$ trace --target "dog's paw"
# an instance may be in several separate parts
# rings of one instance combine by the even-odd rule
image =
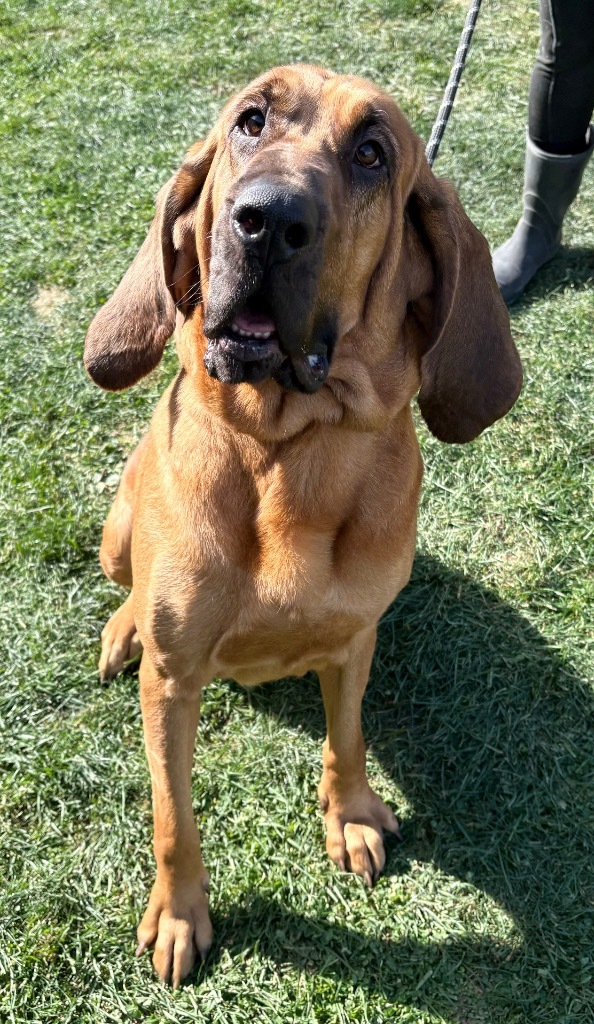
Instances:
[[[171,981],[173,987],[177,988],[184,977],[190,973],[198,957],[205,959],[212,941],[212,928],[208,911],[208,875],[204,879],[176,886],[173,890],[168,886],[161,886],[158,877],[153,888],[147,909],[137,930],[138,944],[136,955],[140,956],[145,949],[154,946],[153,967],[164,985]]]
[[[129,597],[118,610],[111,616],[103,630],[101,636],[102,646],[99,667],[101,681],[106,681],[113,678],[121,672],[126,664],[138,656],[142,650],[142,645],[136,629],[131,601]]]
[[[322,784],[319,791],[320,805],[325,814],[326,834],[326,849],[331,860],[341,869],[359,874],[370,888],[376,882],[385,864],[385,852],[383,840],[383,830],[400,836],[398,821],[388,806],[368,786],[365,791],[344,800],[330,798]]]

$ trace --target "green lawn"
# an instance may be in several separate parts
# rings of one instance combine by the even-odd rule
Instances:
[[[150,785],[144,756],[135,671],[102,689],[96,671],[101,627],[121,596],[102,576],[96,559],[100,533],[124,458],[144,430],[157,397],[176,370],[172,351],[151,379],[123,395],[105,395],[87,381],[80,358],[86,325],[129,265],[151,216],[152,198],[192,141],[207,131],[224,99],[256,73],[275,63],[307,60],[373,78],[394,94],[418,131],[427,137],[449,69],[467,3],[412,0],[349,0],[337,3],[266,0],[8,0],[0,11],[0,555],[2,566],[0,605],[0,1021],[93,1024],[121,1021],[356,1024],[582,1024],[594,1020],[594,705],[592,653],[593,566],[594,161],[566,224],[567,250],[550,264],[511,315],[527,383],[513,414],[469,447],[443,447],[418,423],[427,471],[419,525],[419,553],[410,585],[385,618],[365,708],[371,780],[403,821],[404,843],[390,847],[386,873],[372,892],[328,864],[316,799],[324,718],[316,680],[282,682],[251,693],[217,681],[207,692],[195,760],[194,805],[211,874],[215,945],[206,965],[176,994],[155,982],[148,957],[134,960],[135,928],[152,883]],[[455,181],[468,211],[494,245],[506,238],[519,213],[528,81],[538,36],[536,2],[486,0],[458,102],[436,169]]]

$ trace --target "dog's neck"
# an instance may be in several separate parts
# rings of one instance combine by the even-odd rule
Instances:
[[[418,375],[411,361],[393,351],[388,359],[372,364],[365,357],[364,351],[367,346],[360,344],[355,331],[339,340],[335,350],[329,376],[323,387],[313,394],[285,390],[270,378],[257,384],[223,384],[209,376],[203,364],[206,341],[202,331],[202,315],[195,315],[177,326],[176,339],[179,359],[195,390],[197,399],[202,406],[241,433],[250,435],[261,443],[283,442],[300,434],[312,424],[342,426],[346,429],[370,433],[381,432],[409,403],[419,384]]]

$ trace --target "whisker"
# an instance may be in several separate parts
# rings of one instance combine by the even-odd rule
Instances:
[[[198,304],[202,299],[201,285],[199,280],[192,283],[190,286],[175,303],[177,308],[183,301],[196,301]],[[193,270],[199,269],[199,265],[197,264],[186,273],[192,273]]]
[[[199,263],[196,264],[184,272],[180,277],[169,282],[168,287],[173,287],[179,281],[185,277],[189,274],[194,272],[195,270],[199,270]]]

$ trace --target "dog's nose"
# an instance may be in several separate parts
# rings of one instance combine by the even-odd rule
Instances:
[[[318,214],[314,201],[307,194],[293,191],[282,185],[262,180],[250,185],[241,192],[230,211],[233,228],[247,250],[267,262],[287,261],[311,246],[317,234]]]

